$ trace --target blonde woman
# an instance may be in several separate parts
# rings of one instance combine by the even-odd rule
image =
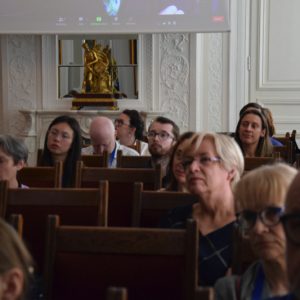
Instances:
[[[286,269],[285,252],[285,234],[280,219],[284,211],[286,194],[290,184],[297,173],[297,170],[285,164],[277,164],[263,166],[246,174],[237,185],[234,193],[238,215],[237,220],[242,232],[248,236],[253,250],[259,260],[252,265],[247,270],[241,277],[235,276],[226,277],[218,281],[215,286],[216,299],[220,300],[251,299],[265,299],[272,296],[280,296],[288,293],[288,285]]]
[[[214,284],[217,279],[224,276],[227,272],[231,265],[232,249],[232,236],[235,220],[234,198],[232,189],[239,180],[244,168],[244,161],[243,156],[239,147],[233,139],[225,135],[213,133],[198,133],[185,143],[188,144],[183,151],[182,158],[182,163],[184,167],[186,176],[186,187],[189,192],[198,196],[199,201],[193,205],[177,208],[171,211],[161,223],[162,227],[177,228],[184,228],[187,218],[192,218],[197,222],[197,226],[200,234],[199,261],[199,284],[209,286]]]

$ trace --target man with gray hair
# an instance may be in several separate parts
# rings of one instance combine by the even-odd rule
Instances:
[[[116,139],[115,132],[115,128],[113,122],[109,118],[102,116],[98,116],[93,119],[90,125],[89,133],[92,145],[82,150],[82,154],[96,154],[103,155],[103,151],[107,151],[109,155],[109,167],[116,168],[116,162],[117,154],[118,150],[122,150],[123,155],[130,156],[139,156],[139,153],[133,149],[120,144]]]

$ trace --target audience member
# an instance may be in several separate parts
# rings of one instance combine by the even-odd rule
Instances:
[[[269,138],[269,131],[267,122],[264,115],[256,109],[252,109],[250,110],[246,110],[241,116],[237,125],[235,134],[235,138],[237,142],[240,146],[243,153],[245,157],[265,157],[272,156],[272,152],[273,148]]]
[[[130,147],[136,145],[137,141],[139,141],[141,148],[140,155],[150,155],[148,148],[148,144],[143,141],[144,126],[144,122],[141,116],[137,110],[131,109],[133,110],[126,109],[120,114],[118,118],[114,120],[117,138],[120,144]]]
[[[8,181],[9,188],[23,188],[27,187],[21,184],[23,183],[18,182],[17,176],[17,172],[22,169],[25,165],[27,161],[28,155],[28,150],[24,143],[20,140],[9,135],[0,135],[0,180],[4,180]]]
[[[161,227],[176,228],[184,228],[187,219],[192,218],[196,220],[198,229],[200,233],[199,250],[199,284],[202,286],[210,286],[214,284],[216,280],[224,276],[228,271],[232,262],[232,247],[233,243],[232,238],[235,221],[234,199],[232,189],[239,179],[243,172],[244,166],[244,161],[242,153],[239,147],[231,137],[222,134],[212,133],[198,133],[193,136],[186,147],[183,152],[183,163],[186,173],[186,186],[189,192],[199,196],[199,202],[192,205],[176,208],[170,211],[166,217],[161,223]]]
[[[286,253],[287,267],[288,278],[290,287],[290,290],[292,294],[285,298],[279,298],[282,299],[300,299],[300,271],[299,273],[300,265],[300,200],[300,173],[298,173],[291,185],[287,194],[287,198],[284,217],[283,215],[282,220],[286,237],[287,249]]]
[[[215,286],[215,295],[216,299],[232,300],[239,299],[266,299],[272,295],[276,296],[288,294],[288,285],[285,256],[285,237],[283,228],[280,222],[280,218],[284,210],[285,204],[285,199],[288,188],[297,173],[296,169],[282,163],[273,165],[265,165],[248,173],[240,180],[236,186],[234,195],[238,214],[238,224],[243,235],[247,237],[254,252],[259,260],[250,266],[242,276],[231,276],[220,279]]]
[[[282,146],[284,145],[275,138],[273,136],[275,133],[275,127],[272,114],[270,110],[268,108],[264,108],[263,106],[258,103],[254,102],[250,102],[244,106],[240,111],[239,113],[239,117],[241,117],[244,112],[248,110],[255,109],[257,110],[265,116],[268,126],[269,130],[269,134],[271,142],[273,146]]]
[[[162,186],[166,188],[170,180],[168,172],[168,167],[173,147],[179,137],[179,129],[177,125],[171,120],[167,118],[160,116],[153,120],[149,127],[147,137],[148,139],[149,151],[151,155],[151,164],[154,168],[156,164],[160,164],[162,168]]]
[[[71,187],[75,185],[76,162],[80,160],[81,152],[81,146],[82,144],[80,131],[80,127],[76,119],[72,117],[68,116],[59,116],[52,121],[49,126],[46,135],[45,139],[43,152],[39,161],[37,165],[44,166],[53,166],[55,162],[59,161],[63,161],[63,170],[62,187]]]
[[[0,219],[0,293],[0,299],[9,299],[13,300],[26,299],[30,289],[31,281],[33,274],[33,264],[32,259],[24,244],[15,231],[11,226],[4,222],[4,220]]]
[[[103,151],[107,151],[109,155],[109,167],[116,167],[117,154],[118,150],[122,150],[123,155],[132,156],[139,156],[139,153],[133,149],[120,144],[116,139],[115,134],[115,130],[113,122],[109,118],[102,116],[98,116],[93,119],[90,125],[90,130],[89,130],[92,146],[82,149],[82,154],[96,154],[103,155]]]
[[[171,191],[186,191],[186,187],[185,185],[186,181],[186,177],[184,169],[182,163],[182,159],[183,149],[185,148],[186,144],[191,137],[193,136],[194,132],[189,131],[182,134],[177,142],[174,146],[173,149],[170,159],[169,166],[170,178],[170,182],[166,189],[166,190]]]

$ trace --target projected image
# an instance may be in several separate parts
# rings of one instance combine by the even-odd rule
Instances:
[[[110,16],[116,16],[118,14],[121,4],[122,0],[103,0],[104,8],[105,8],[105,12]]]
[[[184,11],[180,9],[179,9],[174,5],[170,5],[168,6],[159,12],[160,15],[183,15],[184,13]]]

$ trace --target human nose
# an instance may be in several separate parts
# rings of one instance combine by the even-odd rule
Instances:
[[[252,229],[256,234],[261,234],[267,231],[268,229],[268,228],[262,221],[258,216],[257,218]]]

